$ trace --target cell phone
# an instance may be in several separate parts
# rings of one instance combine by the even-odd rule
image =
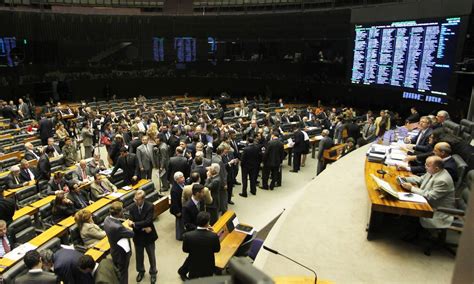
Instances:
[[[401,185],[402,183],[406,183],[407,182],[405,178],[403,177],[399,177],[399,175],[396,179],[398,184]]]

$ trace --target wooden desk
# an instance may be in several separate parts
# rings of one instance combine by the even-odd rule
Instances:
[[[13,222],[21,217],[28,215],[33,215],[37,213],[38,212],[38,208],[30,207],[31,206],[26,206],[20,209],[15,211],[13,218]]]
[[[227,265],[227,264],[234,255],[240,246],[243,242],[247,235],[247,234],[234,230],[228,234],[221,242],[221,248],[219,252],[215,254],[215,266],[220,269],[224,269]]]
[[[39,247],[44,244],[50,240],[63,234],[66,232],[67,228],[56,225],[54,225],[36,237],[29,241],[29,243],[35,246]]]
[[[247,235],[247,234],[235,231],[229,232],[227,227],[227,223],[235,217],[235,213],[229,210],[225,214],[220,217],[216,223],[212,227],[215,233],[219,235],[219,237],[221,244],[221,248],[219,252],[215,254],[215,264],[216,268],[223,269],[225,268],[230,260],[234,255],[237,250],[243,242]]]
[[[324,150],[323,155],[323,157],[326,163],[330,163],[338,160],[341,156],[343,151],[346,144],[338,144],[340,145],[336,145],[328,149]]]
[[[92,248],[89,248],[85,253],[86,255],[90,255],[94,260],[94,261],[99,262],[105,254],[105,253],[96,249]]]
[[[170,205],[170,199],[169,195],[161,198],[153,203],[154,207],[154,218],[155,218],[161,214],[169,209]]]
[[[55,200],[55,196],[54,195],[50,195],[28,205],[29,206],[34,208],[38,208],[38,209],[50,203]]]
[[[406,191],[396,182],[396,176],[410,176],[410,173],[403,171],[399,171],[393,166],[384,166],[378,163],[373,163],[366,160],[365,165],[365,178],[366,186],[370,202],[370,208],[368,222],[366,231],[368,232],[367,239],[372,239],[377,220],[381,214],[385,213],[410,216],[432,218],[433,216],[433,211],[429,204],[427,203],[406,202],[397,200],[389,196],[384,195],[378,188],[376,182],[371,178],[370,174],[380,177],[382,176],[376,172],[382,168],[387,172],[383,179],[390,184],[392,188],[400,192]]]

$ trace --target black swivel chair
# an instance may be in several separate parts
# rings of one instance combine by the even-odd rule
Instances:
[[[462,159],[462,157],[456,154],[453,154],[452,156],[456,163],[457,169],[458,180],[456,181],[455,186],[456,194],[458,191],[458,190],[460,187],[467,169],[468,167],[467,163]]]
[[[15,284],[15,279],[24,274],[28,272],[28,268],[26,266],[23,261],[20,261],[5,272],[2,275],[2,283],[7,284]]]
[[[11,238],[13,244],[22,244],[27,242],[36,237],[36,231],[30,216],[28,214],[27,216],[23,216],[17,219],[11,223],[8,227],[8,232]]]
[[[151,182],[149,182],[141,187],[139,188],[144,191],[146,195],[146,200],[153,203],[154,201],[158,200],[159,196],[159,194],[155,189],[153,182],[149,181]]]
[[[40,199],[40,198],[37,191],[37,186],[35,185],[31,185],[23,188],[15,193],[16,200],[19,207],[23,207],[31,203]]]
[[[52,203],[49,203],[39,208],[39,216],[42,229],[47,229],[53,225],[52,218],[52,207],[53,207]]]
[[[464,140],[470,142],[473,138],[474,140],[474,122],[466,119],[462,119],[460,122],[461,127],[460,130],[460,134],[459,134]]]
[[[93,213],[92,216],[93,219],[95,224],[99,225],[101,228],[103,225],[103,223],[106,217],[109,216],[110,212],[109,211],[111,206],[109,205],[108,205],[101,208]]]
[[[457,136],[459,135],[460,129],[460,125],[452,121],[448,120],[443,123],[443,127],[445,131]]]
[[[124,210],[128,211],[132,205],[134,201],[133,198],[134,200],[135,191],[131,191],[125,194],[120,197],[120,201],[124,204],[123,205]]]

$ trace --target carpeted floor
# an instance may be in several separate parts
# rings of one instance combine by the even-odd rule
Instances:
[[[317,271],[320,279],[332,280],[336,283],[449,283],[451,278],[454,265],[454,257],[443,251],[434,251],[431,256],[424,256],[421,244],[406,243],[399,239],[404,232],[401,219],[396,216],[384,219],[384,227],[374,240],[367,242],[365,229],[367,222],[369,205],[364,178],[365,147],[350,154],[331,166],[313,181],[309,183],[294,206],[283,214],[270,232],[265,244],[292,257]],[[272,276],[287,275],[311,275],[310,273],[281,257],[262,251],[254,264]]]

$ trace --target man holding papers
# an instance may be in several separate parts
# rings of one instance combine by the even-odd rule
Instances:
[[[123,220],[123,204],[119,201],[112,203],[110,210],[110,215],[104,221],[104,229],[107,235],[110,245],[110,250],[113,262],[115,266],[119,271],[120,279],[121,284],[128,284],[128,269],[131,255],[131,251],[129,238],[134,237],[134,232],[122,224]]]
[[[453,220],[453,217],[447,214],[437,211],[436,208],[441,207],[450,208],[454,208],[454,186],[453,181],[449,173],[444,169],[442,157],[432,156],[427,158],[425,166],[427,173],[420,177],[417,176],[405,177],[406,182],[401,184],[402,187],[414,193],[419,194],[426,198],[431,207],[435,209],[433,218],[421,218],[420,222],[423,227],[428,229],[439,228],[446,228],[450,226]]]

